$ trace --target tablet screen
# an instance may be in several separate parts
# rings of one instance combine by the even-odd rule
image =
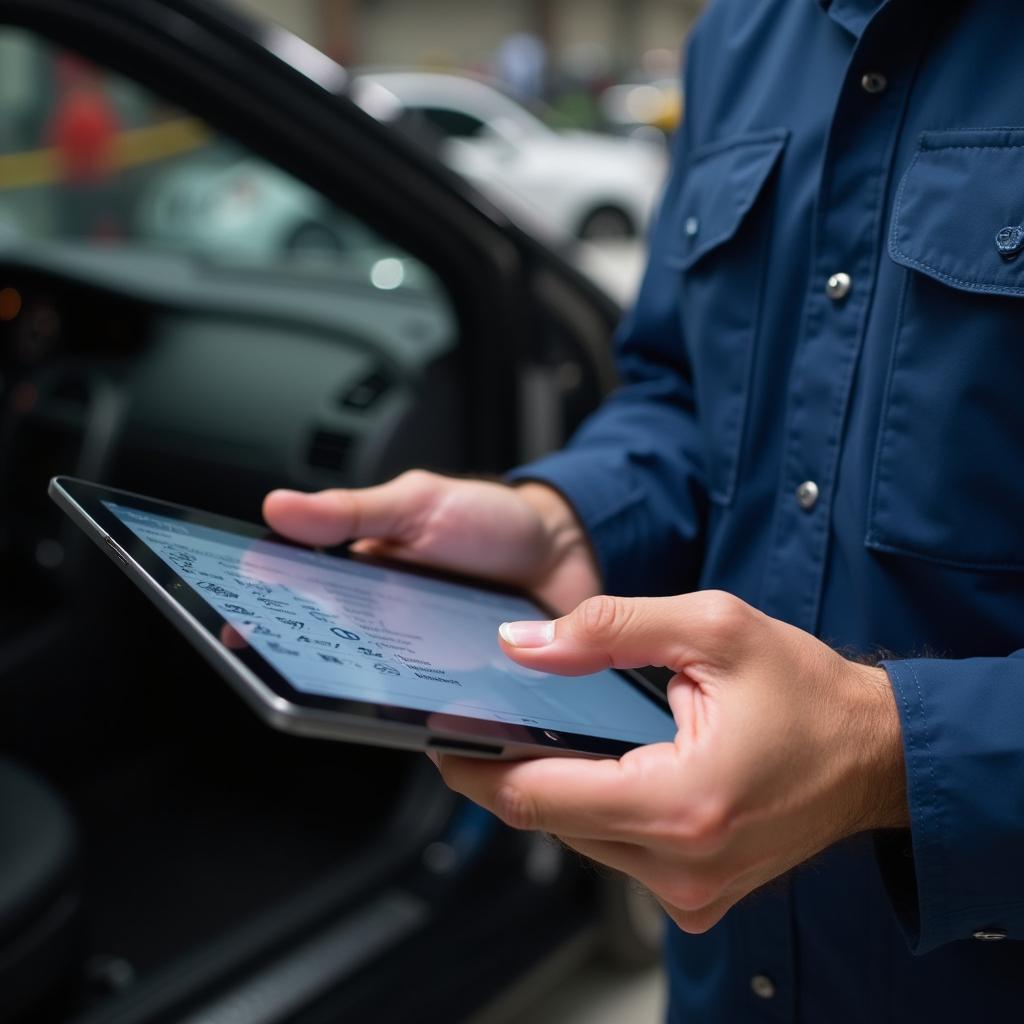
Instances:
[[[676,732],[671,717],[621,676],[609,670],[582,677],[557,676],[520,667],[503,655],[496,637],[502,621],[542,618],[546,615],[527,599],[237,534],[105,500],[102,504],[181,578],[298,692],[317,696],[369,702],[643,744],[671,740]]]

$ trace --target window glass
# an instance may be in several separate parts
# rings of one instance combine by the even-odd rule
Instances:
[[[468,113],[451,109],[432,107],[422,107],[418,110],[426,122],[444,137],[449,138],[472,138],[478,136],[484,127],[483,122]]]
[[[396,289],[441,290],[429,270],[352,214],[336,207],[302,182],[129,80],[101,68],[24,30],[0,26],[0,247],[42,241],[86,246],[131,247],[138,252],[170,252],[213,264],[300,275],[310,280],[355,279],[385,292]]]

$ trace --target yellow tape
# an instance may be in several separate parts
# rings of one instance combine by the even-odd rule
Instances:
[[[194,118],[178,118],[171,121],[119,133],[114,143],[113,160],[115,169],[120,170],[143,165],[186,153],[198,148],[209,140],[211,134],[203,122]],[[60,181],[60,162],[56,148],[48,147],[0,156],[0,189],[12,189],[54,184]]]

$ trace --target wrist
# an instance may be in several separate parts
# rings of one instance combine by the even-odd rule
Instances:
[[[551,486],[535,481],[512,484],[518,496],[529,504],[540,520],[543,532],[553,547],[562,548],[577,546],[585,540],[585,531],[573,508],[565,498]]]
[[[542,482],[528,480],[512,484],[518,496],[528,504],[539,518],[542,532],[548,548],[550,566],[555,567],[570,563],[577,564],[579,574],[587,578],[580,581],[587,594],[597,594],[601,588],[601,578],[597,560],[587,533],[575,510],[568,500],[555,488]]]
[[[847,662],[853,713],[850,720],[856,724],[850,735],[851,749],[855,761],[856,795],[853,810],[854,831],[908,827],[909,823],[901,726],[892,685],[884,668]]]

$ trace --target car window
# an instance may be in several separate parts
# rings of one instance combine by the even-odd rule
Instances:
[[[438,107],[421,107],[418,112],[428,124],[445,138],[473,138],[479,136],[485,127],[484,122],[466,112]]]
[[[121,75],[105,70],[22,29],[0,26],[0,244],[59,242],[105,248],[128,247],[139,253],[175,253],[193,260],[255,272],[275,271],[313,281],[358,280],[382,291],[413,288],[441,292],[428,268],[368,226],[354,213],[339,208],[302,182]]]

